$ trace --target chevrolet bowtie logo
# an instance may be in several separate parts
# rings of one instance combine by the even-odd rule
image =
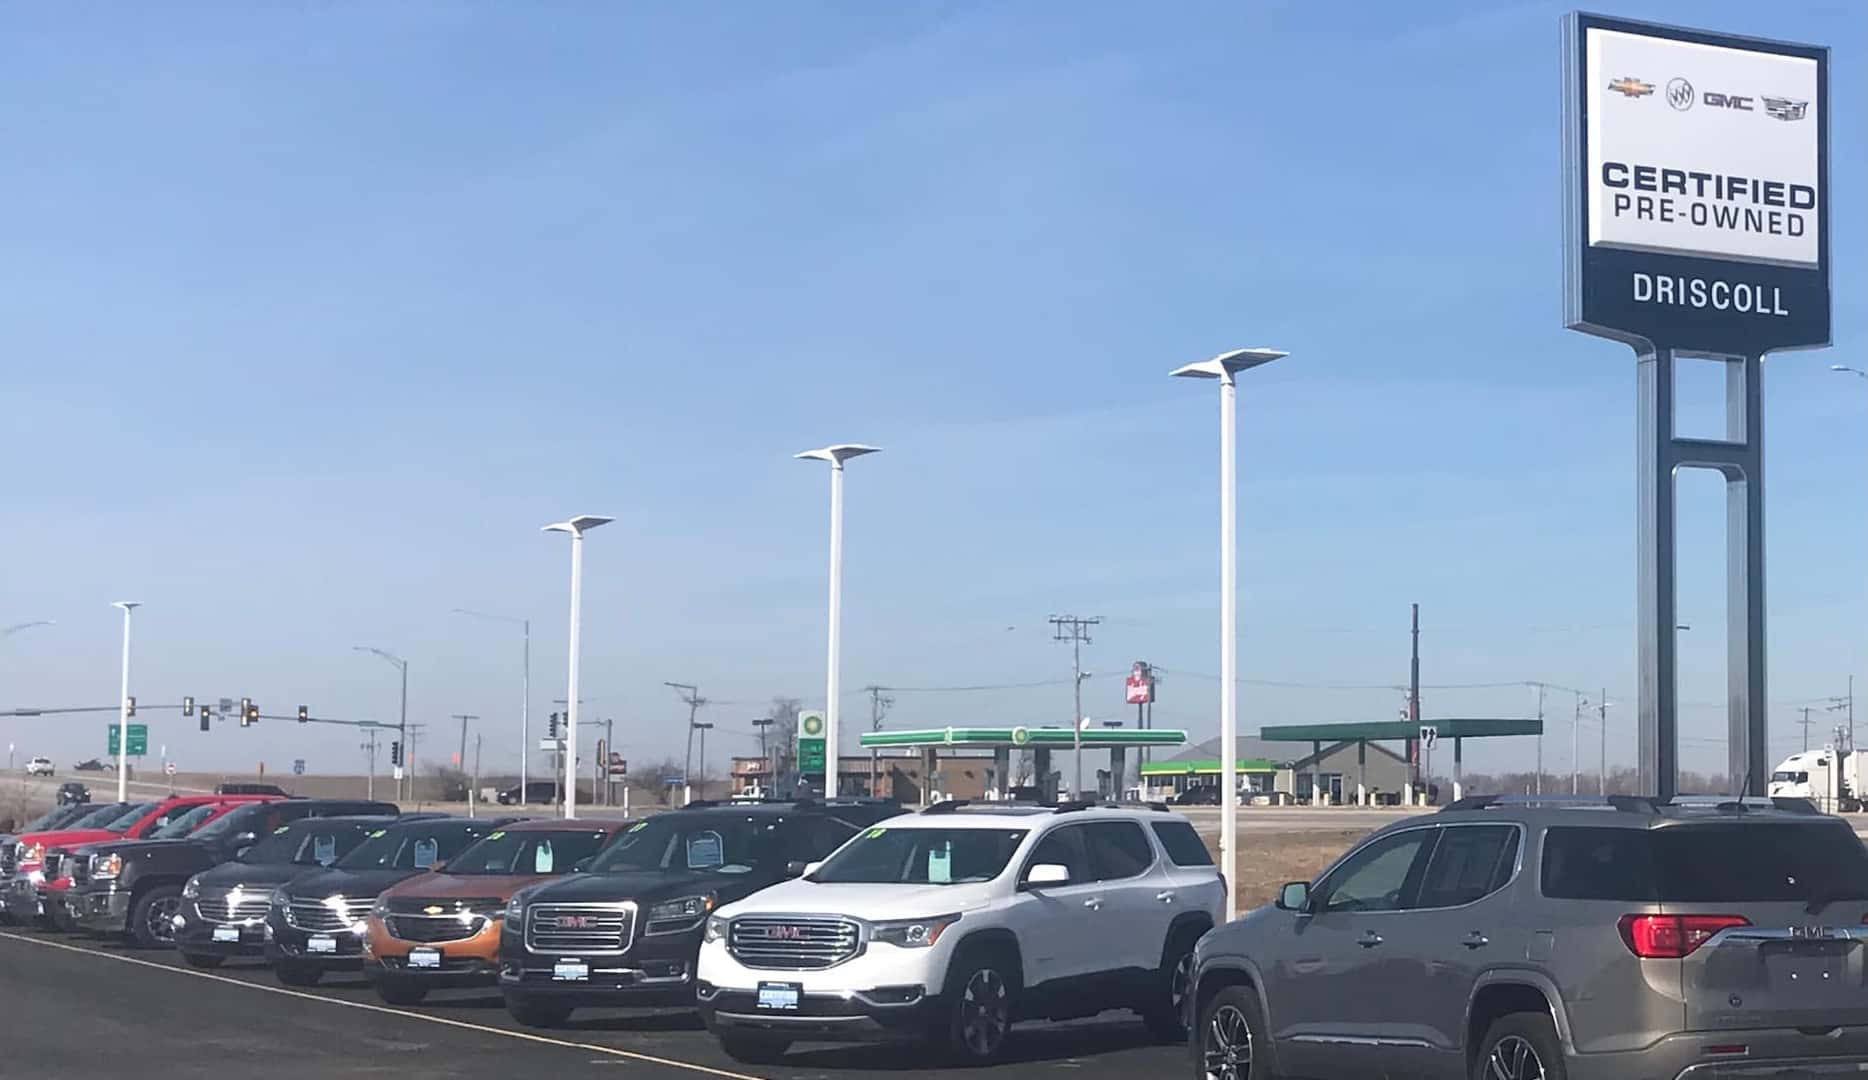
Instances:
[[[439,905],[429,905],[423,908],[423,913],[431,916],[443,914],[446,909]]]
[[[1608,89],[1630,98],[1636,98],[1652,94],[1655,89],[1653,85],[1632,77],[1623,77],[1608,83]]]

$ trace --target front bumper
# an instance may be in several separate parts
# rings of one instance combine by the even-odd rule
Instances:
[[[928,949],[908,949],[872,944],[848,960],[828,968],[797,971],[746,967],[728,951],[725,940],[706,943],[700,951],[697,996],[704,1021],[712,1032],[745,1031],[780,1033],[798,1039],[863,1042],[911,1040],[924,1037],[941,1014],[939,991],[956,935],[948,935]],[[761,983],[790,983],[801,988],[797,1009],[760,1009],[758,988]]]
[[[80,929],[91,933],[108,934],[121,933],[126,929],[132,904],[130,893],[119,889],[114,882],[108,885],[66,890],[62,900],[72,922]]]
[[[179,951],[190,954],[218,956],[232,958],[256,958],[264,955],[265,941],[265,926],[259,921],[221,924],[194,917],[187,913],[193,905],[184,905],[184,914],[177,916],[179,923],[175,925],[175,944]],[[231,926],[239,938],[235,941],[215,940],[215,933],[224,926]]]
[[[362,969],[364,956],[362,937],[353,930],[338,930],[330,932],[310,932],[288,925],[276,915],[270,915],[265,925],[264,955],[269,962],[314,966],[327,971],[353,971]],[[331,951],[314,951],[310,944],[312,938],[329,938],[332,942]]]
[[[1569,1080],[1624,1080],[1652,1077],[1676,1080],[1827,1080],[1868,1075],[1868,1025],[1856,1025],[1808,1035],[1796,1029],[1767,1029],[1688,1033],[1666,1037],[1641,1050],[1623,1053],[1571,1054],[1566,1059]],[[1730,1050],[1742,1046],[1742,1054]],[[1715,1054],[1714,1047],[1728,1051]]]
[[[372,980],[391,978],[404,983],[415,983],[436,988],[490,986],[498,981],[498,954],[502,929],[500,921],[492,918],[481,930],[467,937],[433,942],[420,942],[391,936],[384,919],[372,915],[364,942],[364,973]],[[439,967],[418,967],[410,964],[410,954],[417,950],[433,950],[439,957]]]
[[[574,1006],[640,1007],[662,1005],[690,1006],[694,1001],[695,950],[700,931],[636,938],[622,955],[532,952],[524,947],[517,932],[507,933],[501,942],[497,983],[510,996],[548,1000]],[[556,976],[559,961],[583,961],[588,977],[569,981]]]
[[[5,891],[5,906],[9,915],[17,922],[30,922],[46,916],[45,899],[42,891],[43,883],[41,876],[35,871],[18,874],[10,880]]]

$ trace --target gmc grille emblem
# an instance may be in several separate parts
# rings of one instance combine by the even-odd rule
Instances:
[[[779,940],[801,940],[803,935],[801,927],[793,926],[774,925],[767,928],[766,934],[768,939]]]
[[[597,920],[594,916],[574,915],[563,915],[557,917],[555,925],[560,929],[590,929],[597,927]]]

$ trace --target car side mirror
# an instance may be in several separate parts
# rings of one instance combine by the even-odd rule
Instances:
[[[1038,864],[1031,867],[1022,883],[1024,888],[1037,888],[1067,885],[1071,879],[1070,871],[1066,866],[1059,864]]]
[[[791,878],[798,878],[812,874],[823,865],[821,861],[806,862],[794,860],[787,863],[785,869],[786,877]]]
[[[1297,912],[1304,912],[1307,908],[1310,897],[1310,887],[1308,882],[1299,881],[1283,884],[1276,902],[1276,907],[1282,910]]]
[[[445,872],[447,861],[436,861],[429,866],[429,872],[434,873],[440,873]]]

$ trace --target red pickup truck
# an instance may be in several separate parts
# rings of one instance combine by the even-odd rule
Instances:
[[[20,835],[10,850],[0,851],[0,873],[7,881],[4,900],[7,913],[18,922],[50,920],[56,924],[65,913],[58,896],[70,887],[69,871],[62,865],[64,855],[82,844],[120,839],[148,839],[166,828],[194,830],[240,805],[279,798],[275,796],[195,795],[170,797],[157,801],[127,804],[116,818],[89,827]]]

